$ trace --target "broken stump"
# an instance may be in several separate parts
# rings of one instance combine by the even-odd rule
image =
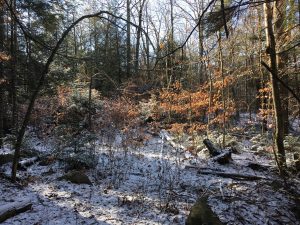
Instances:
[[[204,139],[203,142],[205,146],[206,146],[209,151],[210,155],[212,158],[212,160],[217,162],[221,164],[226,164],[230,162],[232,160],[231,155],[232,151],[231,148],[222,150],[217,147],[208,139]]]

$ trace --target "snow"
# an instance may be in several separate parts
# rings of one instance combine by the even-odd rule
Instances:
[[[151,136],[139,147],[121,148],[122,137],[116,136],[117,143],[109,144],[103,144],[100,137],[96,149],[96,154],[99,158],[97,169],[86,171],[92,181],[93,185],[80,184],[79,185],[56,179],[64,174],[64,168],[57,162],[47,166],[41,166],[37,163],[29,167],[27,171],[20,171],[19,176],[23,178],[22,186],[12,184],[0,178],[0,204],[18,200],[20,198],[29,198],[33,203],[32,210],[18,215],[5,221],[3,224],[66,224],[98,224],[102,225],[115,224],[148,224],[184,224],[191,208],[200,196],[208,195],[208,203],[223,223],[232,224],[300,224],[290,210],[294,205],[292,196],[285,191],[280,184],[280,180],[274,172],[275,165],[271,155],[255,155],[249,150],[254,143],[248,141],[243,147],[241,154],[233,154],[233,163],[222,166],[206,158],[202,154],[195,155],[185,151],[183,145],[179,143],[166,131],[162,131],[160,136]],[[206,168],[211,170],[232,173],[248,174],[266,177],[267,179],[255,181],[237,180],[211,175],[198,174],[199,168]],[[30,141],[34,149],[43,152],[52,152],[51,145],[43,142],[34,136]],[[255,171],[248,167],[248,163],[257,163],[267,165],[269,169],[265,171]],[[299,195],[299,181],[295,180],[289,184]],[[10,171],[9,165],[4,165],[4,169]]]

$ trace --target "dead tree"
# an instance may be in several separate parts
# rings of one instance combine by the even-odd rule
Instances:
[[[205,146],[206,146],[209,151],[210,155],[212,158],[212,160],[217,162],[221,164],[225,164],[229,163],[232,159],[231,156],[232,150],[230,149],[226,149],[222,150],[217,147],[208,139],[204,139],[203,142]]]

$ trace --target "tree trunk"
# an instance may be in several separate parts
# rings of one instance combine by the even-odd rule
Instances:
[[[17,106],[16,95],[17,89],[16,91],[16,86],[17,68],[16,70],[17,62],[17,27],[16,22],[12,15],[11,14],[10,34],[10,47],[11,61],[10,59],[11,65],[11,73],[10,86],[12,109],[12,131],[15,135],[17,128]],[[16,0],[12,0],[11,3],[11,7],[12,5],[14,12],[16,9]]]
[[[225,142],[226,124],[226,108],[225,91],[225,76],[224,71],[223,58],[222,47],[221,32],[219,32],[218,42],[219,52],[219,67],[221,75],[222,81],[222,98],[223,114],[222,134],[222,147],[225,147]]]
[[[285,36],[289,34],[284,32],[285,30],[285,25],[284,21],[286,16],[286,1],[282,0],[279,0],[274,2],[273,12],[274,18],[274,30],[276,42],[280,44],[276,46],[276,52],[280,52],[282,51],[281,47],[284,42]],[[284,135],[287,135],[289,130],[289,119],[288,121],[289,111],[288,109],[289,105],[289,94],[288,90],[281,85],[280,86],[280,90],[282,102],[283,119],[284,127]],[[277,55],[278,74],[283,74],[288,60],[288,56],[286,51]],[[286,83],[284,84],[288,84],[288,76],[286,75],[280,78]]]
[[[284,128],[282,111],[282,107],[280,95],[279,85],[276,79],[278,76],[277,58],[276,53],[276,43],[272,25],[273,23],[273,18],[271,4],[272,4],[270,0],[267,0],[264,4],[264,11],[266,31],[266,38],[267,52],[269,60],[269,65],[272,71],[270,74],[270,78],[272,90],[273,104],[274,108],[275,124],[275,132],[274,136],[275,144],[275,149],[277,153],[277,164],[280,172],[283,176],[286,166],[285,150],[283,144],[284,132]]]
[[[131,1],[129,0],[127,0],[127,32],[126,44],[127,54],[127,58],[126,73],[128,78],[130,77],[131,69],[131,29],[130,31],[131,27],[130,23],[131,19],[131,14],[130,5]]]
[[[143,10],[145,2],[145,0],[142,0],[141,3],[139,11],[138,20],[138,25],[139,27],[137,29],[137,39],[135,53],[135,67],[134,65],[135,70],[135,74],[139,73],[138,72],[139,64],[139,54],[140,44],[141,32],[142,20]]]
[[[150,46],[149,40],[150,39],[146,38],[146,62],[147,74],[147,78],[149,81],[151,77],[150,68],[150,49],[149,45]],[[146,27],[147,37],[149,33],[149,23],[148,18],[149,20],[148,9],[148,5],[146,5],[146,19],[147,17]],[[153,80],[153,75],[152,78]]]
[[[198,47],[200,62],[200,64],[198,64],[199,81],[201,85],[205,80],[205,74],[206,76],[204,69],[205,71],[205,65],[203,57],[204,57],[204,46],[203,44],[204,40],[204,36],[203,34],[204,30],[204,26],[203,22],[200,22],[198,26]],[[199,10],[198,18],[200,18],[200,16],[203,11],[203,0],[201,0],[200,4],[201,4],[199,8],[202,10],[200,12]]]
[[[5,84],[4,83],[4,78],[3,63],[0,59],[0,148],[1,148],[3,144],[4,130],[4,88]],[[4,50],[4,8],[0,1],[0,54],[5,51]]]
[[[210,60],[208,56],[207,57],[207,68],[209,69],[207,69],[209,80],[209,96],[208,107],[207,124],[207,137],[209,136],[210,130],[211,113],[212,104],[213,100],[213,84],[212,75],[210,69]]]
[[[257,7],[258,23],[258,29],[257,33],[259,34],[258,44],[259,42],[259,64],[260,82],[260,88],[264,89],[266,87],[265,74],[264,72],[261,64],[263,55],[262,46],[262,22],[261,7],[259,7],[258,9]],[[264,113],[267,108],[266,109],[267,103],[267,99],[265,95],[265,92],[263,92],[263,93],[261,96],[260,107],[262,111]],[[267,122],[266,117],[263,113],[263,115],[261,126],[261,130],[262,134],[263,135],[267,129]]]

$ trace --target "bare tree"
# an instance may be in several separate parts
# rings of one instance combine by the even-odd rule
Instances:
[[[283,175],[286,167],[285,149],[283,144],[284,134],[284,128],[282,110],[282,105],[280,95],[279,84],[277,79],[278,75],[278,70],[276,48],[276,42],[274,34],[273,25],[273,20],[272,1],[268,0],[264,4],[264,11],[266,31],[266,35],[267,53],[269,62],[269,66],[272,72],[270,72],[270,77],[272,89],[272,95],[274,108],[275,124],[275,134],[274,138],[275,142],[275,147],[277,154],[277,163],[281,174]]]

